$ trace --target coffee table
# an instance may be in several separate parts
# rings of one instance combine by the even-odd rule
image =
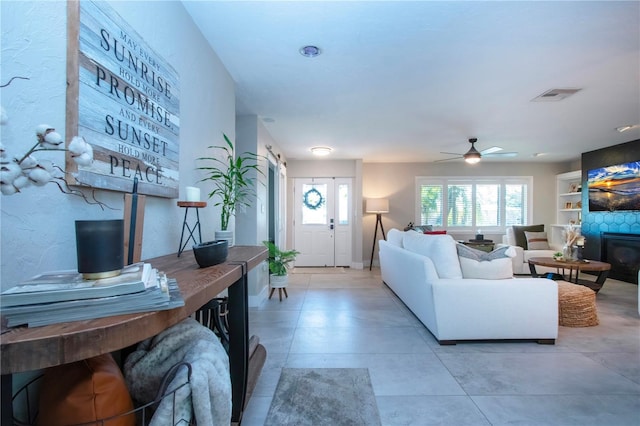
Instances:
[[[550,257],[534,257],[529,259],[529,266],[532,277],[539,277],[535,268],[536,265],[562,269],[564,274],[564,269],[569,269],[569,276],[567,281],[586,286],[597,292],[601,289],[609,273],[611,266],[609,263],[599,261],[591,260],[574,261],[556,260]],[[595,282],[584,280],[579,278],[579,271],[586,271],[599,272]],[[572,275],[575,269],[575,277]]]

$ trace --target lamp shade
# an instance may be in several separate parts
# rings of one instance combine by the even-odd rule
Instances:
[[[389,213],[389,200],[380,198],[379,199],[374,198],[366,200],[366,213]]]

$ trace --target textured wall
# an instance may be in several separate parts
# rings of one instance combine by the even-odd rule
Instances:
[[[175,67],[180,76],[181,105],[180,164],[180,192],[196,183],[199,177],[195,169],[195,158],[202,155],[206,146],[219,141],[223,131],[233,138],[235,134],[235,97],[233,81],[217,56],[209,47],[180,2],[153,1],[135,2],[114,1],[107,3],[129,23],[154,50]],[[10,152],[23,153],[35,142],[34,130],[36,125],[47,122],[65,136],[66,48],[66,1],[2,1],[0,5],[2,34],[0,79],[3,84],[16,75],[29,77],[30,81],[18,80],[2,90],[2,103],[10,120],[1,130],[1,142]],[[117,210],[104,210],[85,204],[80,198],[62,194],[53,184],[40,188],[28,188],[21,194],[0,197],[1,223],[1,286],[5,288],[31,276],[49,270],[76,268],[74,220],[123,218],[123,197],[121,193],[97,190],[97,197]],[[142,256],[148,258],[177,251],[184,212],[176,206],[176,199],[147,197]],[[203,239],[212,238],[219,221],[216,209],[210,206],[201,213]],[[64,157],[60,152],[39,157],[52,159],[59,164],[64,164]],[[199,184],[203,194],[208,191],[205,185]]]
[[[587,259],[601,260],[601,232],[640,234],[640,211],[588,212],[588,191],[583,191],[582,198],[582,233],[587,239],[584,254]],[[582,154],[582,187],[587,189],[587,174],[589,170],[634,161],[640,161],[640,140],[636,140],[610,147],[588,152]]]

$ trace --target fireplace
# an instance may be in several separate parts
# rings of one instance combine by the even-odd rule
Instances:
[[[609,277],[623,281],[638,284],[638,271],[640,267],[640,234],[633,234],[611,233],[603,232],[601,242],[602,260],[611,264],[611,269]]]

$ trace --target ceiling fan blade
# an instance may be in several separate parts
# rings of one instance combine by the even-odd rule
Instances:
[[[459,157],[446,158],[448,159],[435,160],[433,161],[434,163],[441,162],[456,160],[464,158],[461,156],[457,156]]]
[[[496,153],[494,152],[502,151],[503,149],[503,148],[495,146],[488,148],[481,151],[480,152],[482,155]]]
[[[445,152],[440,152],[440,154],[454,155],[459,156],[460,156],[461,159],[463,155],[464,154],[459,153]]]
[[[487,154],[483,153],[482,155],[488,157],[514,157],[518,155],[518,153],[516,152],[496,152],[498,153],[493,153]]]

